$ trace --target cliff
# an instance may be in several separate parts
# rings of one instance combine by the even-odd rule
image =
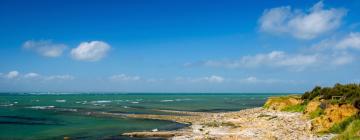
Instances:
[[[272,110],[283,111],[298,112],[302,113],[302,118],[311,120],[311,131],[318,133],[341,133],[345,131],[347,126],[352,126],[350,125],[354,120],[358,120],[357,113],[359,110],[351,103],[340,103],[335,100],[329,100],[321,99],[320,97],[316,97],[309,101],[307,100],[303,100],[300,96],[296,96],[290,95],[292,96],[276,97],[272,97],[268,99],[264,105],[264,109],[265,108]],[[360,135],[360,128],[357,132]],[[334,139],[340,139],[335,137]]]

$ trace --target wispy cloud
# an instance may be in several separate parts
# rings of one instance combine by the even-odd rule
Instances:
[[[107,55],[108,51],[110,50],[111,46],[105,42],[101,41],[91,41],[89,42],[83,42],[77,47],[72,49],[70,53],[73,59],[83,61],[96,61],[100,60]]]
[[[344,16],[346,15],[347,11],[344,9],[339,8],[335,8],[325,9],[322,1],[320,1],[307,10],[293,9],[289,6],[278,7],[270,9],[265,10],[259,21],[261,31],[270,33],[275,34],[289,34],[296,38],[301,39],[312,39],[330,31],[334,30],[339,27],[341,23]]]
[[[37,73],[35,73],[31,72],[26,74],[25,73],[24,78],[31,78],[29,79],[41,77],[41,75]]]
[[[14,79],[18,77],[20,75],[18,71],[11,71],[6,74],[2,76],[6,78],[9,79]]]
[[[64,75],[55,75],[44,77],[45,80],[71,80],[75,79],[75,77],[71,75],[66,74]]]
[[[114,75],[109,77],[108,79],[112,81],[138,81],[142,78],[139,76],[131,76],[124,74],[117,74],[119,75]]]
[[[50,40],[37,40],[39,41],[33,40],[29,40],[25,42],[22,47],[26,50],[34,51],[35,52],[43,56],[48,57],[58,57],[62,55],[64,51],[67,47],[66,45],[62,44],[58,44],[54,43]]]
[[[295,81],[289,80],[274,79],[272,78],[267,79],[263,79],[253,76],[249,76],[249,77],[237,79],[232,79],[233,81],[238,82],[242,84],[269,84],[286,83],[295,83]]]
[[[356,32],[352,32],[354,33],[351,33],[336,44],[336,48],[343,49],[356,49],[360,50],[360,33]]]
[[[283,51],[277,51],[277,50],[266,53],[260,53],[252,55],[241,56],[240,58],[236,59],[210,60],[201,61],[195,62],[190,62],[183,65],[187,67],[199,66],[212,67],[235,68],[261,68],[265,67],[274,68],[286,68],[290,70],[301,71],[305,70],[309,68],[314,68],[344,65],[354,63],[357,59],[356,55],[360,49],[360,33],[353,32],[344,36],[336,38],[325,39],[306,48],[302,48],[302,52],[294,52],[290,53]]]
[[[71,80],[75,79],[75,77],[71,75],[67,74],[61,75],[51,75],[47,76],[39,74],[34,72],[28,72],[30,73],[21,74],[20,72],[13,70],[15,71],[11,71],[6,74],[0,74],[0,78],[12,79],[25,80],[41,80],[45,81],[54,80]]]
[[[225,80],[226,79],[221,76],[215,75],[210,75],[212,76],[198,77],[177,77],[175,80],[179,82],[199,82],[214,83],[223,83]]]
[[[200,62],[190,63],[185,64],[185,66],[200,66],[213,67],[236,68],[247,68],[270,67],[274,67],[272,68],[281,67],[286,67],[299,70],[300,70],[321,62],[322,56],[318,54],[289,54],[283,51],[271,51],[273,52],[244,56],[239,59],[217,60],[209,60]]]

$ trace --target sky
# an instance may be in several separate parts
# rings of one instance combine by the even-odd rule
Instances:
[[[248,0],[241,1],[233,0],[125,0],[117,1],[105,0],[101,1],[63,0],[0,0],[0,92],[262,92],[266,93],[283,92],[300,93],[311,89],[315,86],[331,86],[337,83],[360,83],[360,15],[360,1],[352,0],[347,1],[335,0],[315,1],[311,0],[301,1],[282,0],[272,1]]]

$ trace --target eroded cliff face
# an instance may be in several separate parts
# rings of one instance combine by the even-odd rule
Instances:
[[[320,98],[315,98],[307,103],[305,106],[303,113],[303,118],[305,118],[310,119],[312,126],[311,130],[314,132],[328,132],[331,127],[335,124],[341,123],[341,122],[350,117],[355,115],[358,111],[352,104],[343,104],[331,103],[328,101],[318,99]],[[265,108],[273,110],[283,111],[286,107],[297,105],[304,104],[304,101],[302,100],[297,96],[290,96],[286,97],[273,97],[268,99],[265,104],[264,107]]]
[[[352,116],[356,114],[358,110],[350,104],[341,104],[343,105],[337,104],[333,104],[335,105],[330,104],[325,107],[323,114],[317,117],[312,120],[312,130],[316,132],[326,132],[335,124],[339,123]]]
[[[302,103],[302,101],[299,96],[288,96],[284,97],[270,97],[266,102],[264,105],[264,108],[281,111],[282,110],[289,106],[297,105]]]
[[[318,108],[319,110],[320,104],[321,106],[321,101],[319,99],[315,99],[311,101],[307,104],[305,109],[304,112],[303,112],[306,117],[310,117],[310,113],[315,112]]]

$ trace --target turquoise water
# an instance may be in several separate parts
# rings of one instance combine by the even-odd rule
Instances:
[[[0,95],[0,139],[61,139],[66,136],[76,139],[124,139],[118,135],[124,132],[137,131],[148,131],[153,129],[166,130],[171,130],[185,127],[185,125],[167,121],[126,118],[123,114],[168,114],[159,110],[194,111],[205,112],[218,112],[235,111],[243,109],[262,106],[268,96],[283,95],[285,94],[139,94],[44,94],[6,94],[4,93]]]

